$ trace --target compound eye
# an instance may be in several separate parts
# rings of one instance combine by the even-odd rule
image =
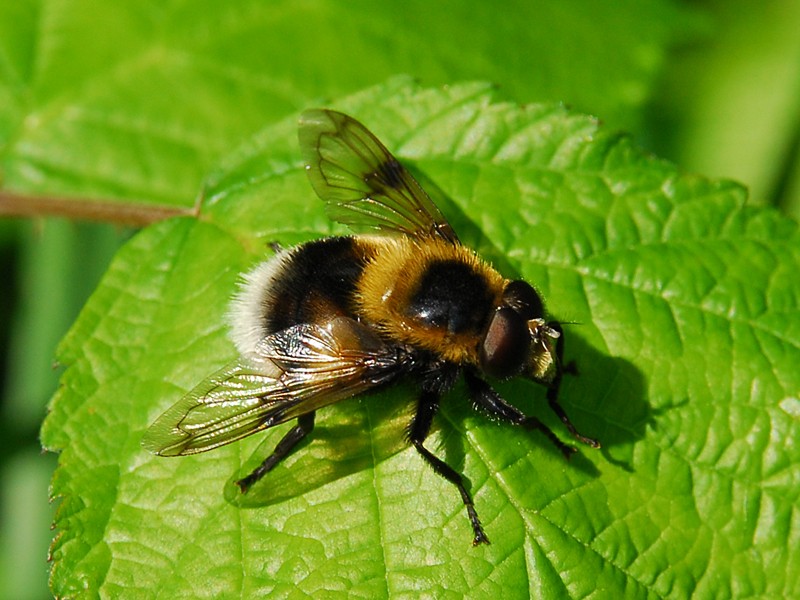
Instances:
[[[544,317],[544,310],[543,303],[538,293],[527,282],[520,280],[510,281],[503,291],[503,300],[504,304],[512,308],[526,320]]]
[[[526,319],[516,311],[506,306],[498,309],[493,316],[479,350],[479,357],[482,369],[488,374],[495,377],[503,378],[512,376],[520,372],[526,360],[531,341]]]

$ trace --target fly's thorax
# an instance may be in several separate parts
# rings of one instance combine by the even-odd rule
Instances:
[[[399,237],[366,238],[377,250],[373,259],[369,261],[358,284],[357,304],[360,315],[380,330],[384,336],[397,342],[432,352],[449,362],[477,364],[477,349],[490,317],[500,301],[504,280],[498,273],[467,248],[436,238],[416,239]]]

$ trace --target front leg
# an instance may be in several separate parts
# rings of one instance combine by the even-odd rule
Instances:
[[[484,410],[490,415],[498,419],[518,425],[530,430],[535,429],[541,431],[568,459],[577,449],[565,444],[542,422],[538,418],[526,415],[515,407],[509,404],[487,383],[470,370],[465,370],[465,379],[474,405]]]
[[[563,372],[564,337],[562,328],[558,322],[550,322],[549,326],[560,333],[559,337],[556,341],[556,373],[552,381],[549,383],[547,391],[547,398],[549,406],[556,414],[569,431],[571,435],[583,443],[595,448],[601,448],[601,444],[596,440],[579,433],[558,401]]]
[[[468,514],[474,533],[473,545],[486,544],[490,543],[483,529],[473,503],[471,496],[464,485],[463,478],[459,473],[429,451],[423,444],[430,430],[433,419],[439,407],[440,396],[437,392],[423,390],[419,398],[415,414],[409,426],[408,435],[409,440],[425,461],[432,467],[435,472],[457,487]]]

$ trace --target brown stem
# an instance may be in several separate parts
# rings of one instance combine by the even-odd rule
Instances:
[[[128,203],[112,200],[89,200],[65,197],[25,195],[0,191],[0,216],[23,217],[37,217],[56,216],[76,220],[98,221],[122,225],[139,227],[175,216],[196,215],[197,207],[189,208],[140,203]]]

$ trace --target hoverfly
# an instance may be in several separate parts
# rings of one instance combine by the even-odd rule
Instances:
[[[537,417],[527,416],[506,401],[483,379],[523,376],[547,386],[547,401],[574,438],[597,449],[599,442],[579,434],[557,401],[562,374],[563,334],[559,322],[546,320],[542,299],[527,281],[506,279],[459,241],[455,231],[419,184],[379,140],[354,118],[332,110],[309,110],[299,118],[299,140],[310,182],[332,218],[356,230],[371,229],[373,233],[321,239],[279,251],[247,274],[231,308],[231,335],[240,357],[220,371],[208,377],[152,424],[142,441],[145,448],[161,456],[178,456],[207,451],[295,418],[297,422],[256,470],[237,482],[243,493],[272,469],[313,429],[317,409],[409,376],[419,385],[416,409],[407,431],[408,441],[434,470],[459,490],[473,530],[473,545],[489,542],[461,475],[424,445],[442,397],[462,375],[472,402],[494,418],[543,432],[568,457],[575,449],[561,442]]]

